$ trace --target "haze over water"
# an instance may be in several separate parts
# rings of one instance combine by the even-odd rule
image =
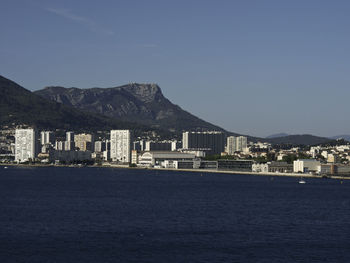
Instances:
[[[11,167],[7,169],[0,168],[0,262],[350,262],[349,212],[350,182],[324,179],[307,179],[306,185],[300,185],[297,178],[265,177],[241,175],[209,174],[157,171],[98,168],[21,168]]]

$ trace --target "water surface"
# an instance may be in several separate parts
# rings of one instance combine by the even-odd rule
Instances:
[[[298,178],[265,177],[261,176],[215,174],[161,171],[96,168],[28,168],[10,167],[6,169],[0,168],[0,262],[350,262],[350,181],[344,181],[325,179],[306,179],[306,185],[298,184]]]

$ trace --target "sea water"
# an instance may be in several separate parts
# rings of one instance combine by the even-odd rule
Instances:
[[[217,174],[145,170],[98,168],[25,168],[12,166],[7,169],[0,168],[0,262],[273,262],[350,262],[350,181],[323,179],[306,179],[306,184],[299,184],[297,178],[244,175]]]

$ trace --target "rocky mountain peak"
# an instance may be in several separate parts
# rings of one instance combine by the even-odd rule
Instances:
[[[129,93],[131,94],[141,101],[148,103],[164,98],[162,92],[160,88],[157,84],[146,84],[130,83],[130,84],[120,87],[120,89],[124,90]]]

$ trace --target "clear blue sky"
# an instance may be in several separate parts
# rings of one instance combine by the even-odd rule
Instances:
[[[73,86],[83,88],[116,86],[130,82],[150,82],[158,83],[167,97],[176,104],[198,116],[232,131],[251,135],[262,136],[285,131],[290,134],[310,133],[325,136],[350,133],[349,109],[350,91],[350,1],[277,0],[273,1],[230,1],[150,0],[100,1],[2,0],[0,12],[0,74],[17,82],[29,90],[36,90],[50,85]]]

